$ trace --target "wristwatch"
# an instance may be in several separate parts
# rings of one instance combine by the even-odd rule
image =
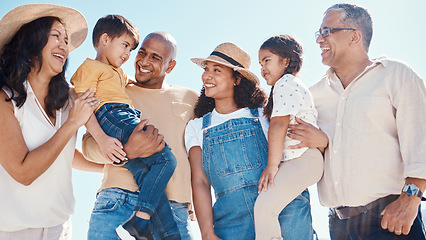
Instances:
[[[421,191],[415,184],[405,184],[404,188],[403,186],[402,192],[403,192],[410,196],[416,196],[422,198],[423,193]]]

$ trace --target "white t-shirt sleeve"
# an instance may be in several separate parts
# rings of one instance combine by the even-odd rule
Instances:
[[[295,116],[303,106],[304,102],[303,94],[300,90],[299,86],[297,82],[293,81],[295,77],[289,74],[285,74],[280,80],[278,80],[274,86],[273,95],[273,109],[271,117],[293,115],[291,116]]]
[[[196,146],[200,146],[201,148],[202,140],[202,134],[200,133],[202,130],[202,118],[198,118],[189,121],[185,129],[185,145],[187,153],[189,153],[189,151],[192,147]]]

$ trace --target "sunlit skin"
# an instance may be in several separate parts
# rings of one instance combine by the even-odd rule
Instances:
[[[323,64],[332,67],[345,89],[361,72],[372,63],[369,59],[367,52],[362,45],[362,34],[357,30],[353,31],[349,30],[344,30],[331,33],[328,37],[324,38],[320,35],[315,41],[320,45]],[[415,196],[409,196],[403,192],[397,200],[391,203],[383,210],[382,215],[381,227],[398,235],[404,234],[405,235],[409,234],[413,222],[417,215],[418,207],[420,205],[421,199]],[[320,29],[329,28],[337,28],[346,27],[339,21],[340,11],[331,11],[326,14],[321,25]],[[314,130],[307,123],[301,123],[301,126],[292,126],[291,132],[294,133],[299,129],[305,132],[296,135],[303,135],[302,137],[294,138],[303,140],[307,134],[312,134]],[[413,183],[423,191],[426,189],[426,181],[422,179],[407,177],[405,180],[406,184]],[[311,129],[308,133],[307,126]]]
[[[27,146],[20,125],[15,116],[13,103],[10,101],[0,101],[0,112],[2,113],[0,119],[0,140],[3,144],[0,147],[0,153],[4,157],[0,158],[0,163],[10,176],[18,182],[27,186],[31,184],[52,165],[71,138],[76,132],[88,119],[99,103],[90,89],[74,100],[72,107],[69,111],[67,120],[64,122],[51,138],[36,148],[30,150]],[[26,77],[42,109],[46,112],[45,100],[47,96],[49,84],[52,78],[62,72],[64,65],[69,53],[68,38],[65,28],[59,21],[54,21],[50,30],[47,42],[41,51],[42,61],[42,65],[40,69],[38,61],[34,60],[34,65]],[[103,166],[88,162],[79,151],[75,150],[73,161],[73,166],[83,169],[91,168],[91,170],[101,172]],[[56,125],[55,116],[48,116],[51,125]],[[9,98],[4,91],[0,91],[0,98],[5,99]]]
[[[207,61],[205,65],[204,71],[202,75],[202,79],[205,91],[206,96],[213,98],[216,100],[233,99],[234,97],[234,92],[233,87],[235,83],[235,79],[233,77],[233,70],[225,66],[211,61]]]
[[[55,21],[52,25],[48,40],[45,46],[42,51],[42,61],[43,63],[39,74],[45,74],[50,78],[62,72],[64,65],[69,53],[68,42],[68,37],[65,29],[63,25],[59,21]]]
[[[138,86],[151,89],[161,89],[164,80],[166,75],[172,71],[176,64],[176,61],[172,59],[172,55],[175,50],[172,47],[169,43],[165,41],[160,37],[155,35],[145,39],[141,46],[135,59],[135,76]]]
[[[134,47],[135,42],[132,36],[128,34],[122,34],[120,37],[112,38],[105,33],[100,37],[100,39],[97,48],[97,53],[96,60],[101,62],[112,66],[118,68],[128,60],[130,56],[130,53]]]
[[[270,122],[268,134],[268,163],[259,180],[258,191],[259,194],[262,190],[267,191],[269,184],[272,188],[274,185],[274,179],[278,171],[281,160],[285,136],[289,122],[289,115],[286,116],[274,117],[270,119]],[[289,63],[289,58],[283,58],[267,49],[259,49],[259,63],[261,67],[261,75],[266,81],[268,85],[273,86],[283,75]]]
[[[350,30],[344,30],[331,33],[327,38],[323,38],[320,34],[316,41],[320,46],[321,49],[322,63],[335,69],[338,69],[342,67],[347,65],[349,60],[348,56],[350,53],[348,49],[352,41],[352,36],[354,31]],[[320,30],[327,28],[341,28],[346,27],[339,19],[341,12],[335,11],[331,11],[326,14],[320,27]]]
[[[259,63],[261,67],[261,73],[262,77],[266,80],[267,84],[271,86],[274,86],[277,81],[282,77],[288,65],[289,59],[287,58],[283,58],[267,49],[260,49],[259,52]]]
[[[45,108],[45,104],[44,99],[47,94],[47,87],[49,84],[51,78],[59,74],[63,69],[64,65],[69,53],[68,42],[68,37],[65,29],[63,25],[58,21],[54,21],[52,25],[51,30],[49,34],[48,40],[45,46],[42,50],[42,64],[41,69],[38,61],[34,61],[35,65],[31,70],[27,77],[28,80],[36,94],[36,96],[42,107]],[[48,116],[52,124],[55,124],[55,116]]]
[[[201,233],[203,239],[220,240],[214,232],[212,210],[211,186],[204,173],[202,166],[202,149],[198,146],[190,148],[188,156],[190,161],[193,195],[193,200]],[[239,84],[241,80],[239,77],[235,78],[232,69],[226,66],[210,61],[206,61],[202,78],[206,96],[214,99],[216,111],[221,114],[228,114],[234,112],[238,109],[234,99],[234,87]]]

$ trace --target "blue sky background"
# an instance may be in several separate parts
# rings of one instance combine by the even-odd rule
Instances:
[[[249,0],[174,1],[170,0],[156,1],[141,0],[137,1],[119,1],[105,0],[101,1],[67,0],[34,1],[20,0],[2,0],[0,4],[0,17],[16,6],[31,3],[49,3],[69,6],[78,10],[86,17],[89,28],[89,34],[82,46],[70,54],[67,78],[69,79],[77,68],[87,57],[94,58],[96,54],[91,43],[91,33],[97,20],[106,14],[119,14],[124,16],[139,28],[141,38],[153,31],[165,31],[170,33],[176,38],[179,47],[176,67],[166,80],[171,84],[186,86],[197,91],[201,89],[201,69],[189,60],[194,57],[207,57],[218,44],[228,41],[235,43],[247,51],[252,58],[251,70],[260,77],[260,69],[257,57],[257,52],[262,42],[271,36],[281,34],[290,34],[297,37],[304,46],[305,60],[300,76],[307,86],[317,82],[328,68],[321,63],[320,50],[315,42],[314,33],[319,27],[322,21],[324,11],[338,1],[322,0],[302,0],[298,1],[276,0],[255,1]],[[385,1],[371,0],[360,0],[358,1],[349,1],[366,7],[372,15],[374,31],[369,56],[374,58],[384,55],[404,61],[411,65],[424,79],[426,75],[426,33],[425,29],[426,19],[424,12],[426,0],[389,0]],[[74,170],[73,178],[76,201],[75,213],[72,217],[73,225],[73,239],[79,240],[86,239],[88,223],[96,192],[101,183],[102,175],[98,173],[88,173]],[[311,198],[314,226],[321,239],[329,239],[327,214],[329,210],[319,205],[315,185],[311,188]],[[136,55],[134,50],[129,60],[122,67],[129,76],[134,74],[133,62]],[[261,86],[269,93],[269,88],[261,78]],[[79,131],[80,138],[85,129]],[[78,147],[82,144],[79,138]],[[197,226],[193,225],[196,231]]]

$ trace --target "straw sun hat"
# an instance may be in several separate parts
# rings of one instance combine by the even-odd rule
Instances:
[[[5,15],[4,15],[0,21],[0,55],[4,46],[5,45],[10,42],[13,37],[23,25],[39,18],[51,16],[59,18],[63,24],[67,32],[68,38],[68,46],[70,52],[82,44],[86,37],[88,29],[86,20],[80,12],[74,9],[68,7],[49,4],[29,4],[25,5],[19,6],[10,11]]]
[[[223,43],[217,46],[211,54],[206,58],[192,58],[191,61],[203,68],[205,68],[206,61],[214,62],[229,67],[235,71],[240,73],[249,80],[259,84],[259,81],[255,74],[248,70],[251,62],[250,57],[245,51],[236,45],[232,43],[226,42],[228,43]]]

